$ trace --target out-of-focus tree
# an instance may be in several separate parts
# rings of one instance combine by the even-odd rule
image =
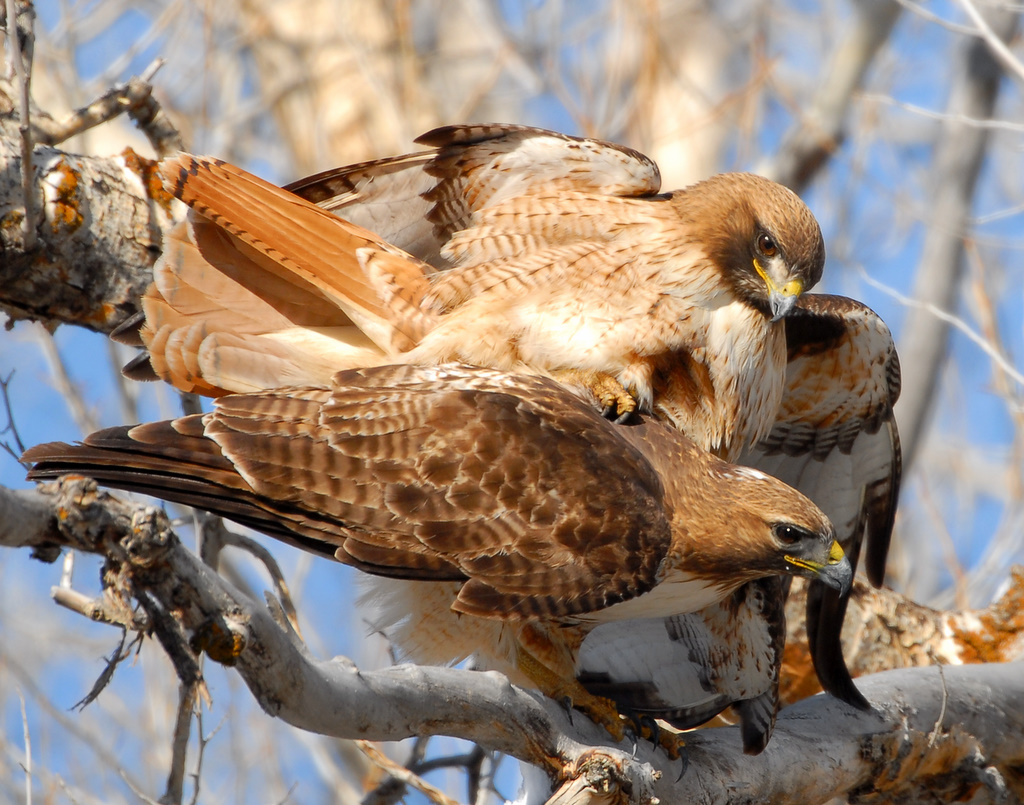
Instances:
[[[1024,557],[1024,273],[1020,269],[1024,238],[1024,94],[1018,4],[963,1],[939,4],[862,0],[828,3],[662,0],[581,3],[412,0],[36,3],[34,24],[23,1],[8,0],[2,15],[16,15],[5,43],[8,71],[0,86],[0,301],[12,325],[0,338],[0,372],[12,425],[2,436],[9,446],[78,437],[100,426],[175,414],[181,403],[164,388],[130,386],[117,373],[127,356],[104,337],[129,311],[159,244],[159,230],[136,226],[147,196],[122,178],[127,164],[144,180],[145,168],[125,147],[150,158],[174,144],[144,119],[148,88],[120,83],[142,74],[188,149],[234,161],[278,183],[329,167],[413,149],[413,137],[437,124],[478,121],[518,122],[623,142],[654,157],[669,189],[721,170],[756,169],[798,189],[822,222],[829,253],[823,289],[867,301],[892,326],[903,360],[905,382],[899,417],[908,456],[889,578],[894,589],[937,610],[900,615],[903,604],[860,599],[848,625],[861,656],[885,655],[863,668],[1010,658],[1021,651],[1012,605],[1022,581],[1008,569]],[[120,802],[158,795],[244,801],[392,801],[404,791],[389,760],[347,741],[317,737],[266,717],[233,672],[207,662],[202,671],[214,702],[186,732],[175,728],[183,707],[173,668],[156,645],[128,645],[112,684],[82,711],[68,711],[91,687],[117,643],[115,630],[54,606],[48,595],[51,584],[95,594],[98,561],[80,552],[62,567],[38,563],[24,550],[4,550],[0,563],[0,800],[23,799],[29,777],[35,798]],[[356,574],[271,545],[296,602],[305,642],[318,657],[344,653],[364,668],[388,665],[387,645],[367,632],[354,603]],[[457,798],[467,767],[481,803],[514,793],[516,770],[493,754],[442,737],[393,748],[392,755]],[[23,123],[27,109],[37,168],[47,179],[35,207],[46,206],[44,250],[24,249]],[[248,552],[227,551],[221,574],[256,600],[270,581]],[[994,651],[950,649],[950,638],[992,617],[1007,636]],[[0,482],[7,490],[28,487],[16,458],[0,454]],[[118,261],[137,270],[119,275],[119,291],[96,287],[104,266]],[[863,635],[903,635],[904,651],[872,652]],[[980,778],[979,790],[1021,794],[1021,783],[1003,768],[1001,783]],[[72,300],[90,288],[109,302],[99,315]],[[971,752],[967,739],[948,751],[950,772]],[[1004,608],[945,617],[938,610],[977,611],[1005,592]],[[171,507],[180,534],[189,531],[193,515]],[[794,800],[810,801],[827,787],[792,792]],[[0,544],[17,545],[11,516]],[[171,736],[191,735],[185,753]],[[92,184],[71,187],[69,177],[82,175]],[[61,152],[96,161],[61,162]],[[61,319],[84,325],[51,331]]]

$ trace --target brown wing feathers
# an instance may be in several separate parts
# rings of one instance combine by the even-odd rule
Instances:
[[[152,335],[153,367],[135,366],[138,376],[155,373],[205,394],[327,381],[333,367],[363,365],[410,348],[436,324],[429,306],[428,276],[459,253],[463,264],[486,258],[497,243],[521,263],[542,248],[583,236],[600,241],[618,223],[600,206],[628,207],[589,196],[579,210],[570,203],[573,192],[639,197],[657,193],[660,181],[655,163],[628,148],[523,127],[470,126],[438,128],[418,140],[438,150],[331,171],[296,183],[288,188],[326,208],[321,210],[224,162],[185,155],[163,163],[174,193],[195,210],[177,234],[183,258],[212,262],[226,279],[191,288],[186,272],[163,271],[161,293],[148,295],[152,318],[166,325]],[[606,606],[654,583],[651,545],[635,554],[625,548],[665,539],[657,476],[618,440],[613,446],[560,440],[558,428],[579,428],[564,409],[552,415],[529,389],[538,410],[500,397],[432,397],[436,410],[427,417],[410,391],[335,387],[329,399],[317,399],[315,421],[283,413],[291,403],[270,394],[223,399],[215,414],[202,420],[203,434],[155,431],[148,449],[179,448],[176,438],[215,440],[232,469],[226,471],[206,443],[189,494],[226,507],[225,495],[251,525],[298,542],[331,531],[339,559],[388,576],[464,579],[460,608],[482,614],[502,608],[521,615],[556,614]],[[792,458],[825,461],[837,453],[861,456],[864,434],[877,435],[892,452],[888,476],[862,479],[862,512],[844,545],[855,562],[865,533],[867,574],[877,584],[883,574],[898,485],[899,455],[891,407],[898,393],[899,372],[890,336],[874,315],[849,299],[804,296],[786,322],[789,363],[786,393],[777,423],[759,449]],[[814,614],[812,643],[834,633],[821,662],[846,668],[835,655],[845,602]],[[560,214],[567,203],[574,226],[537,227],[544,205],[529,207],[533,222],[523,235],[519,199],[532,195]],[[582,567],[571,560],[584,540],[601,546]],[[458,562],[438,549],[455,529],[459,535]],[[826,688],[855,699],[848,674],[832,686],[825,671]],[[564,487],[552,497],[537,473],[556,473]],[[556,581],[567,581],[571,602],[543,594]],[[359,483],[359,473],[374,472],[377,492]],[[554,499],[572,494],[574,510],[557,508]],[[129,451],[134,430],[109,449]],[[257,302],[232,296],[241,285]],[[603,466],[622,452],[615,474]],[[447,427],[461,416],[476,427]],[[177,427],[195,430],[198,423],[179,419]],[[501,274],[501,260],[482,271]],[[622,499],[644,501],[621,510]],[[493,550],[511,539],[514,550]],[[342,222],[327,209],[356,221]]]
[[[877,586],[884,582],[885,565],[894,524],[901,469],[901,452],[893,411],[900,389],[900,367],[890,332],[876,315],[861,303],[838,296],[805,295],[785,321],[789,358],[786,390],[772,431],[744,461],[774,473],[815,500],[835,523],[839,540],[854,566],[865,547],[865,570],[870,581]],[[807,635],[818,676],[825,690],[865,710],[870,705],[856,689],[842,655],[841,631],[848,600],[812,581],[807,599]]]
[[[598,609],[646,591],[655,584],[671,538],[658,483],[637,452],[618,438],[613,425],[552,382],[526,378],[508,394],[429,388],[388,387],[387,368],[366,373],[342,373],[350,382],[334,397],[330,389],[304,388],[219,398],[214,413],[143,426],[102,431],[78,447],[58,443],[32,448],[24,458],[37,462],[32,478],[50,478],[66,472],[88,473],[107,484],[137,490],[218,513],[374,573],[401,578],[466,581],[454,608],[486,617],[557,617]],[[622,465],[607,462],[609,454],[620,458]]]

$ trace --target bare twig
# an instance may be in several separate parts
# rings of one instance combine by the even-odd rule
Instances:
[[[25,761],[23,765],[26,779],[25,784],[26,805],[32,805],[32,773],[33,775],[32,763],[31,742],[24,697],[19,689],[18,694],[20,705],[23,730],[23,738],[25,750]]]
[[[1024,81],[1024,66],[1009,49],[999,34],[995,32],[989,22],[979,11],[972,0],[958,0],[959,4],[977,27],[977,35],[983,39],[1005,70],[1015,75],[1018,81]]]
[[[80,390],[72,379],[52,333],[43,326],[36,326],[37,341],[47,360],[55,389],[62,395],[81,433],[87,434],[99,429],[99,422],[86,403]]]
[[[129,360],[125,356],[125,352],[128,348],[112,340],[108,340],[106,345],[112,371],[112,375],[116,389],[116,395],[120,410],[120,420],[125,423],[135,423],[139,421],[138,405],[140,384],[129,380],[122,372],[121,367]]]
[[[179,695],[172,744],[172,758],[165,791],[158,801],[163,805],[180,805],[183,798],[185,769],[191,722],[197,699],[197,688],[196,683],[179,683]]]
[[[361,798],[360,805],[394,805],[402,800],[406,795],[408,786],[406,781],[400,777],[390,774],[388,769],[378,763],[375,755],[366,752],[362,741],[354,741],[353,744],[356,748],[371,765],[384,772],[383,780]],[[426,751],[430,740],[430,736],[417,736],[414,741],[404,768],[421,778],[424,773],[421,769]]]
[[[478,744],[470,752],[456,755],[437,757],[422,760],[417,763],[411,763],[407,766],[413,771],[421,776],[438,769],[459,768],[467,768],[478,763],[484,751]]]
[[[151,80],[163,64],[163,60],[157,59],[152,62],[140,76],[134,76],[126,82],[113,87],[87,105],[76,110],[62,120],[40,124],[40,141],[50,145],[56,145],[126,113],[139,126],[160,158],[184,149],[180,133],[169,120],[157,101],[153,98]]]
[[[35,703],[39,710],[46,714],[60,729],[61,733],[75,740],[90,754],[93,764],[104,766],[114,771],[135,791],[141,790],[141,783],[130,775],[110,749],[110,744],[105,741],[103,735],[92,733],[85,729],[80,719],[69,717],[65,708],[55,706],[41,686],[41,679],[31,671],[20,664],[23,659],[11,651],[11,647],[0,641],[0,661],[5,673],[10,673],[17,681],[19,687],[25,691]]]
[[[906,296],[895,289],[871,277],[861,266],[860,273],[866,283],[890,296],[902,305],[922,312],[958,330],[987,354],[1007,377],[1024,386],[1024,374],[1013,365],[1008,358],[999,351],[998,347],[976,331],[960,317],[952,314],[930,302],[926,302]]]
[[[908,0],[896,0],[902,7],[923,18],[956,33],[970,35],[975,35],[978,31],[970,26],[951,22],[928,10],[922,4]]]
[[[65,586],[51,587],[51,596],[58,605],[82,615],[91,620],[117,626],[134,631],[144,631],[148,629],[149,623],[144,613],[118,606],[112,600],[105,598],[92,598]]]
[[[14,375],[14,369],[4,378],[0,379],[0,392],[7,418],[7,425],[0,430],[0,434],[10,433],[14,443],[13,449],[7,441],[0,442],[0,446],[16,460],[20,462],[20,456],[24,453],[25,448],[17,429],[14,419],[10,398],[9,387]],[[27,470],[27,464],[22,464]]]
[[[32,58],[34,46],[34,26],[35,12],[31,2],[6,0],[7,34],[9,59],[18,83],[19,131],[21,142],[21,178],[25,209],[22,224],[22,248],[27,252],[32,251],[36,241],[35,223],[36,215],[36,197],[32,156],[33,148],[30,114],[30,89]]]
[[[900,5],[890,0],[872,0],[852,3],[856,13],[855,20],[834,54],[810,108],[796,121],[770,165],[764,166],[758,171],[800,192],[842,143],[847,112],[854,93],[859,87],[876,54],[887,40],[900,13]]]
[[[929,747],[934,747],[936,742],[942,733],[942,725],[945,717],[948,698],[948,691],[945,680],[945,677],[942,665],[937,665],[938,674],[942,682],[942,697],[940,711],[935,723],[933,730],[929,733],[928,744]]]
[[[1024,476],[1020,459],[1024,454],[1024,389],[1014,389],[1003,371],[994,371],[993,384],[996,390],[1004,399],[1015,426],[1014,445],[1015,459],[1008,464],[1008,472],[1011,478],[1010,498],[1016,500],[1024,499]],[[978,319],[985,338],[1002,355],[1007,351],[1000,333],[996,312],[990,289],[985,281],[985,267],[976,243],[970,242],[966,246],[972,277],[971,287]]]
[[[193,781],[193,792],[189,805],[197,805],[200,793],[203,763],[206,753],[206,748],[212,738],[220,729],[220,724],[208,735],[204,734],[203,721],[203,708],[194,706],[197,730],[197,753],[194,771],[191,776]]]
[[[962,114],[937,111],[902,101],[887,95],[872,93],[863,93],[860,97],[861,101],[891,106],[925,118],[946,122],[962,123],[967,126],[983,129],[1007,131],[1017,133],[1024,133],[1024,124],[997,119],[976,119]]]
[[[494,779],[499,760],[494,753],[485,751],[482,747],[476,746],[471,754],[468,766],[468,786],[470,802],[474,805],[484,805],[490,792],[496,791]]]
[[[291,627],[301,639],[302,633],[299,625],[298,614],[293,602],[289,586],[277,561],[267,549],[255,540],[237,533],[225,527],[222,520],[220,520],[221,537],[224,544],[241,549],[251,554],[264,565],[273,582],[275,593]]]
[[[149,91],[138,102],[128,107],[129,116],[145,135],[160,158],[166,157],[184,149],[184,143],[180,133]],[[138,80],[147,85],[152,76],[162,64],[162,60],[155,60]]]
[[[131,643],[127,643],[127,632],[122,627],[122,633],[120,643],[113,653],[107,658],[104,669],[93,685],[89,693],[74,705],[74,709],[83,709],[95,700],[111,681],[116,667],[131,655],[132,651],[141,645],[142,634],[136,634]]]
[[[371,761],[385,771],[392,777],[424,794],[429,800],[437,805],[460,805],[457,801],[450,798],[439,789],[424,780],[416,774],[387,757],[373,743],[363,740],[357,740],[356,745]]]
[[[903,447],[905,473],[918,452],[934,402],[940,367],[947,350],[949,317],[957,308],[964,264],[963,241],[987,140],[987,130],[950,120],[942,129],[931,171],[932,184],[930,224],[911,297],[918,300],[906,321],[901,342],[901,355],[904,373],[903,393],[896,409]],[[974,40],[966,43],[958,56],[946,111],[951,116],[983,121],[993,116],[1002,75],[985,42]],[[1012,36],[1019,20],[1016,14],[995,8],[987,14],[999,36],[1008,38]]]

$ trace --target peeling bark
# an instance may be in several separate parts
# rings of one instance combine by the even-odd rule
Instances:
[[[913,602],[889,588],[875,589],[859,579],[855,582],[843,629],[844,654],[853,677],[874,673],[883,669],[1006,662],[1024,658],[1024,566],[1010,568],[1007,590],[999,599],[983,610],[941,611]],[[821,691],[808,650],[802,615],[804,611],[806,584],[794,584],[787,605],[788,633],[780,696],[784,702],[794,702]]]

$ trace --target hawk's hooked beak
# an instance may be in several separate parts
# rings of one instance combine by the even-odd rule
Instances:
[[[804,289],[802,280],[796,279],[790,280],[780,287],[763,268],[759,260],[754,259],[753,263],[756,271],[766,284],[772,316],[772,322],[777,321],[787,315],[793,308],[798,298]]]
[[[823,564],[816,561],[787,555],[786,560],[793,566],[806,572],[800,574],[820,581],[838,591],[840,596],[847,595],[852,585],[853,575],[853,569],[838,542],[833,541],[827,562]]]

